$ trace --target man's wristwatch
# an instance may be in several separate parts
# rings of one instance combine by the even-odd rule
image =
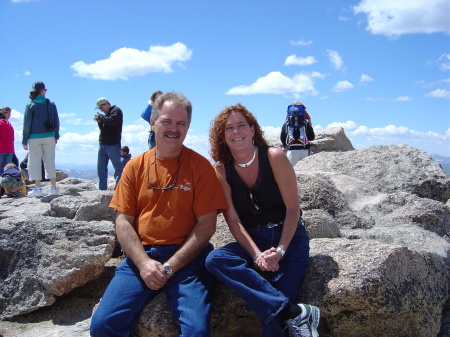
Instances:
[[[172,268],[166,261],[163,265],[167,274],[170,276],[168,277],[172,277],[174,274],[174,273]]]

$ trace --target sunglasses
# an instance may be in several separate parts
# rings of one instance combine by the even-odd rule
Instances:
[[[263,213],[260,206],[259,206],[257,201],[253,194],[252,193],[250,189],[247,193],[246,191],[246,199],[249,204],[250,204],[251,210],[253,214],[261,214]]]
[[[149,187],[155,190],[168,190],[172,189],[176,186],[180,170],[180,163],[181,151],[180,154],[178,158],[178,167],[174,183],[169,185],[165,187],[157,187],[151,184],[150,181],[150,169],[151,165],[155,164],[156,182],[158,179],[157,175],[156,162],[156,154],[155,152],[155,157],[153,162],[151,163],[150,164],[148,168],[148,180],[147,182]]]

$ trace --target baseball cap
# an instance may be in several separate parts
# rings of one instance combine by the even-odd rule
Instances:
[[[29,91],[31,92],[38,92],[43,89],[45,89],[45,84],[42,82],[40,81],[36,81],[38,82],[34,82],[32,86],[32,90]]]
[[[96,107],[95,109],[99,109],[101,105],[106,104],[104,103],[108,103],[108,99],[103,97],[102,97],[98,99],[97,98]]]

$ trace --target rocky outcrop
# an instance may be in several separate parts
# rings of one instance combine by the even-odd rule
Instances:
[[[99,277],[103,270],[106,262],[111,258],[115,245],[115,234],[111,215],[112,211],[107,207],[111,198],[111,192],[91,191],[93,192],[76,192],[80,195],[66,195],[58,197],[45,197],[41,199],[23,197],[18,199],[2,198],[0,205],[0,264],[2,268],[0,274],[1,289],[0,294],[0,318],[4,319],[23,314],[54,303],[57,296],[61,296]],[[67,181],[59,185],[60,192],[64,190]]]
[[[422,151],[404,146],[388,146],[382,148],[376,147],[341,153],[320,153],[302,160],[296,167],[297,179],[300,201],[308,231],[311,237],[311,256],[309,268],[299,301],[318,305],[322,311],[319,329],[321,336],[373,336],[376,330],[378,336],[437,336],[442,326],[444,337],[447,333],[445,326],[441,324],[442,313],[448,300],[450,208],[439,200],[446,201],[450,180]],[[212,327],[214,336],[260,336],[259,328],[248,332],[248,327],[259,327],[258,319],[234,293],[219,283],[213,304]],[[176,336],[177,328],[164,299],[162,294],[146,307],[135,332],[140,336]],[[219,216],[218,229],[212,240],[215,246],[220,246],[232,240],[224,220]],[[391,154],[384,156],[383,168],[377,169],[380,149]],[[424,191],[413,187],[423,185],[436,187]],[[383,169],[394,174],[382,175]],[[375,182],[381,177],[383,183]],[[432,196],[438,200],[428,199]],[[409,162],[415,162],[414,167]]]
[[[316,154],[322,152],[335,152],[350,151],[355,149],[347,137],[343,128],[341,127],[331,127],[324,129],[315,132],[315,140],[311,141],[311,153]],[[280,138],[275,136],[267,136],[266,139],[269,145],[272,146],[282,148],[282,144]]]
[[[413,193],[421,197],[437,200],[445,203],[450,197],[450,183],[449,176],[444,172],[439,164],[423,151],[406,145],[384,145],[365,148],[360,150],[336,153],[322,153],[305,158],[294,168],[299,172],[307,172],[311,174],[321,173],[325,174],[330,173],[334,175],[338,174],[356,179],[364,185],[373,188],[377,191],[386,193],[399,192]]]
[[[350,151],[355,149],[347,137],[342,127],[331,127],[318,131],[315,135],[315,139],[311,143],[311,153],[316,154],[322,152],[331,152]]]
[[[299,301],[313,304],[321,307],[321,322],[319,330],[321,336],[450,336],[448,312],[449,294],[450,210],[450,178],[422,151],[404,145],[375,147],[344,152],[322,152],[301,160],[295,167],[300,200],[306,226],[311,238],[309,267]],[[75,274],[83,275],[83,281],[96,277],[97,269],[110,256],[114,244],[113,213],[107,206],[113,191],[98,191],[94,182],[70,178],[59,182],[60,197],[5,199],[0,200],[0,247],[1,265],[9,266],[2,274],[1,282],[9,287],[0,293],[0,313],[8,310],[10,316],[33,310],[40,306],[51,304],[56,297],[74,287]],[[260,326],[257,317],[233,291],[219,283],[216,287],[212,316],[212,336],[260,336]],[[176,336],[178,327],[165,301],[165,294],[161,293],[145,307],[135,332],[137,336]],[[217,232],[211,241],[217,247],[233,240],[224,221],[220,215]],[[78,329],[76,336],[89,336],[86,327],[81,334]],[[85,320],[82,326],[87,327],[89,322]],[[82,268],[84,260],[89,267]],[[21,302],[17,308],[12,305]]]

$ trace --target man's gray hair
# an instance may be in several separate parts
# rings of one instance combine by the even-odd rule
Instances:
[[[159,96],[155,101],[152,106],[151,120],[155,121],[159,118],[161,108],[165,102],[171,102],[175,106],[184,108],[187,112],[188,116],[188,124],[192,123],[191,122],[192,114],[192,105],[190,101],[182,94],[178,92],[166,92]]]

